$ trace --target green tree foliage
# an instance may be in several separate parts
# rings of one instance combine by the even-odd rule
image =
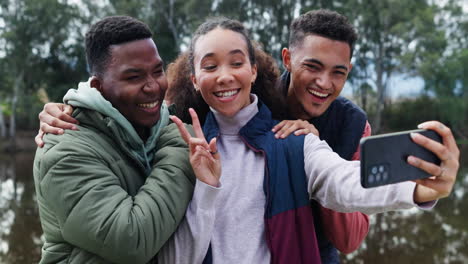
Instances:
[[[468,33],[468,17],[456,1],[449,1],[439,15],[441,24],[446,30],[445,38],[448,43],[447,48],[442,52],[428,52],[426,60],[422,62],[418,73],[425,81],[425,89],[433,94],[437,100],[440,109],[441,117],[449,123],[454,131],[457,137],[466,140],[468,139],[468,103],[468,42],[466,37]]]
[[[436,26],[436,17],[439,7],[424,0],[409,1],[397,0],[385,0],[381,1],[365,0],[358,0],[354,1],[347,1],[346,5],[350,19],[354,22],[359,34],[359,40],[356,48],[354,77],[371,83],[377,91],[377,100],[375,117],[372,123],[375,132],[378,132],[382,124],[382,112],[386,103],[387,91],[389,80],[397,74],[414,76],[421,64],[425,60],[428,53],[442,53],[445,47],[444,32]]]
[[[385,121],[384,131],[389,132],[394,132],[404,130],[416,129],[416,125],[428,120],[440,120],[444,121],[440,113],[440,106],[434,98],[425,95],[417,98],[411,98],[401,99],[388,105],[388,106],[383,113],[383,118]],[[407,113],[419,113],[418,115],[410,115]],[[424,108],[424,112],[420,110]]]
[[[468,55],[466,38],[468,27],[466,12],[461,9],[459,1],[449,0],[442,6],[433,1],[423,0],[408,1],[398,0],[336,0],[332,1],[318,0],[269,0],[152,0],[148,1],[126,0],[111,0],[103,2],[84,0],[71,2],[55,0],[0,0],[0,101],[9,104],[8,108],[16,112],[13,99],[33,95],[39,88],[44,88],[52,101],[60,101],[67,88],[76,87],[76,83],[87,78],[84,50],[84,34],[90,25],[106,15],[131,15],[144,21],[152,28],[160,54],[167,63],[171,62],[181,50],[186,50],[193,31],[206,17],[223,15],[243,21],[251,31],[254,38],[280,62],[281,48],[288,46],[288,27],[292,20],[301,13],[318,8],[328,8],[347,15],[358,30],[359,38],[353,59],[354,67],[350,77],[357,100],[370,114],[374,132],[378,132],[380,126],[389,127],[382,115],[388,100],[389,80],[395,76],[410,76],[423,78],[429,96],[437,96],[440,103],[450,100],[451,105],[459,105],[450,110],[443,108],[441,116],[452,123],[461,134],[466,134],[466,128],[457,120],[466,120],[459,115],[466,112],[462,102],[466,100]],[[17,106],[29,107],[21,99],[17,99]]]
[[[80,75],[79,64],[82,53],[76,50],[75,36],[81,33],[73,31],[79,26],[73,23],[78,15],[78,8],[63,1],[51,0],[3,0],[1,4],[0,20],[5,24],[0,33],[3,42],[2,49],[4,55],[2,59],[3,69],[7,79],[0,89],[7,92],[6,100],[11,103],[10,136],[14,136],[15,118],[17,111],[17,107],[23,104],[25,99],[32,96],[41,87],[53,87],[57,90],[62,85],[69,86],[74,76]],[[24,110],[31,110],[31,103],[24,106]]]

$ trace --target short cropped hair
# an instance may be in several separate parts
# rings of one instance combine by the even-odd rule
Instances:
[[[144,39],[152,37],[152,32],[146,24],[134,18],[127,16],[109,16],[92,25],[86,34],[86,54],[89,70],[92,75],[99,75],[104,72],[110,58],[110,46],[127,42]]]
[[[316,35],[331,39],[348,43],[351,52],[349,57],[351,58],[353,54],[354,45],[358,37],[355,29],[346,17],[336,12],[324,9],[320,9],[307,12],[292,21],[290,28],[289,47],[293,48],[301,45],[305,37],[309,35]]]

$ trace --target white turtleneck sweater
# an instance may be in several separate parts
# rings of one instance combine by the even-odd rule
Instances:
[[[184,218],[177,231],[161,250],[158,255],[158,263],[202,263],[211,243],[213,263],[270,263],[270,255],[265,238],[264,210],[265,204],[265,195],[263,189],[265,162],[263,155],[252,150],[244,143],[239,134],[239,130],[258,112],[257,97],[252,95],[253,102],[232,117],[226,117],[212,109],[220,129],[220,134],[217,139],[217,147],[220,154],[222,168],[221,187],[215,188],[197,180],[192,200]],[[318,200],[324,207],[343,212],[361,211],[368,214],[398,209],[414,207],[413,194],[415,183],[409,182],[368,189],[362,188],[360,182],[360,161],[345,161],[330,149],[328,145],[313,134],[309,134],[305,137],[304,148],[305,170],[309,193],[312,199]]]

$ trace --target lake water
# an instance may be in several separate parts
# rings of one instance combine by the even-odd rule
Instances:
[[[381,264],[392,263],[468,263],[468,209],[468,157],[462,156],[461,164],[462,168],[458,176],[458,182],[453,193],[450,197],[440,201],[434,210],[426,212],[415,209],[399,212],[394,212],[375,215],[371,217],[371,230],[364,243],[358,251],[346,256],[342,256],[342,263],[377,263]],[[34,151],[30,153],[24,152],[14,155],[0,155],[0,263],[12,264],[17,263],[37,263],[40,257],[41,237],[42,233],[35,199],[32,166]],[[468,146],[461,151],[468,154]]]
[[[37,263],[40,256],[42,243],[41,238],[42,232],[37,208],[35,198],[34,183],[32,173],[32,165],[34,154],[25,152],[12,156],[0,156],[0,263]]]

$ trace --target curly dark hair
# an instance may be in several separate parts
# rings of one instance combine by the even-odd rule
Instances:
[[[210,18],[200,25],[194,33],[190,44],[189,51],[189,60],[192,73],[195,72],[194,67],[194,51],[195,45],[198,39],[202,36],[217,28],[219,28],[233,31],[242,35],[246,42],[249,55],[250,64],[254,65],[256,63],[254,53],[255,55],[254,48],[252,42],[249,38],[249,35],[247,30],[242,23],[236,20],[225,18],[227,17],[214,17]]]
[[[260,45],[251,41],[246,30],[242,24],[238,21],[225,18],[215,18],[207,21],[200,26],[195,33],[190,46],[190,50],[181,54],[174,62],[169,65],[167,71],[169,86],[166,95],[166,100],[175,105],[176,114],[184,123],[191,123],[191,118],[187,110],[189,107],[194,108],[198,115],[201,123],[203,123],[210,108],[203,99],[200,93],[195,90],[189,75],[194,74],[193,49],[197,39],[201,36],[219,27],[223,29],[231,30],[242,35],[246,41],[249,54],[249,59],[251,63],[257,65],[257,77],[251,92],[257,95],[259,99],[265,103],[271,110],[274,118],[282,120],[285,116],[285,99],[273,88],[279,77],[279,70],[276,61],[268,54],[261,49]]]
[[[346,42],[350,47],[350,59],[353,54],[354,45],[358,37],[355,29],[346,17],[336,12],[324,9],[320,9],[318,10],[310,11],[293,20],[290,26],[289,48],[293,48],[301,44],[305,37],[309,35],[317,35],[334,40]]]
[[[202,124],[203,124],[206,116],[210,109],[203,99],[200,93],[196,91],[191,80],[191,69],[189,59],[189,52],[183,52],[177,57],[175,61],[169,64],[167,68],[168,88],[166,92],[165,99],[167,102],[175,106],[175,115],[181,119],[185,123],[190,124],[192,121],[188,109],[193,108],[197,113]]]
[[[104,72],[110,57],[110,46],[136,40],[144,39],[152,37],[152,32],[146,24],[134,18],[127,16],[109,16],[93,24],[86,34],[86,54],[89,70],[92,75],[99,75]]]

